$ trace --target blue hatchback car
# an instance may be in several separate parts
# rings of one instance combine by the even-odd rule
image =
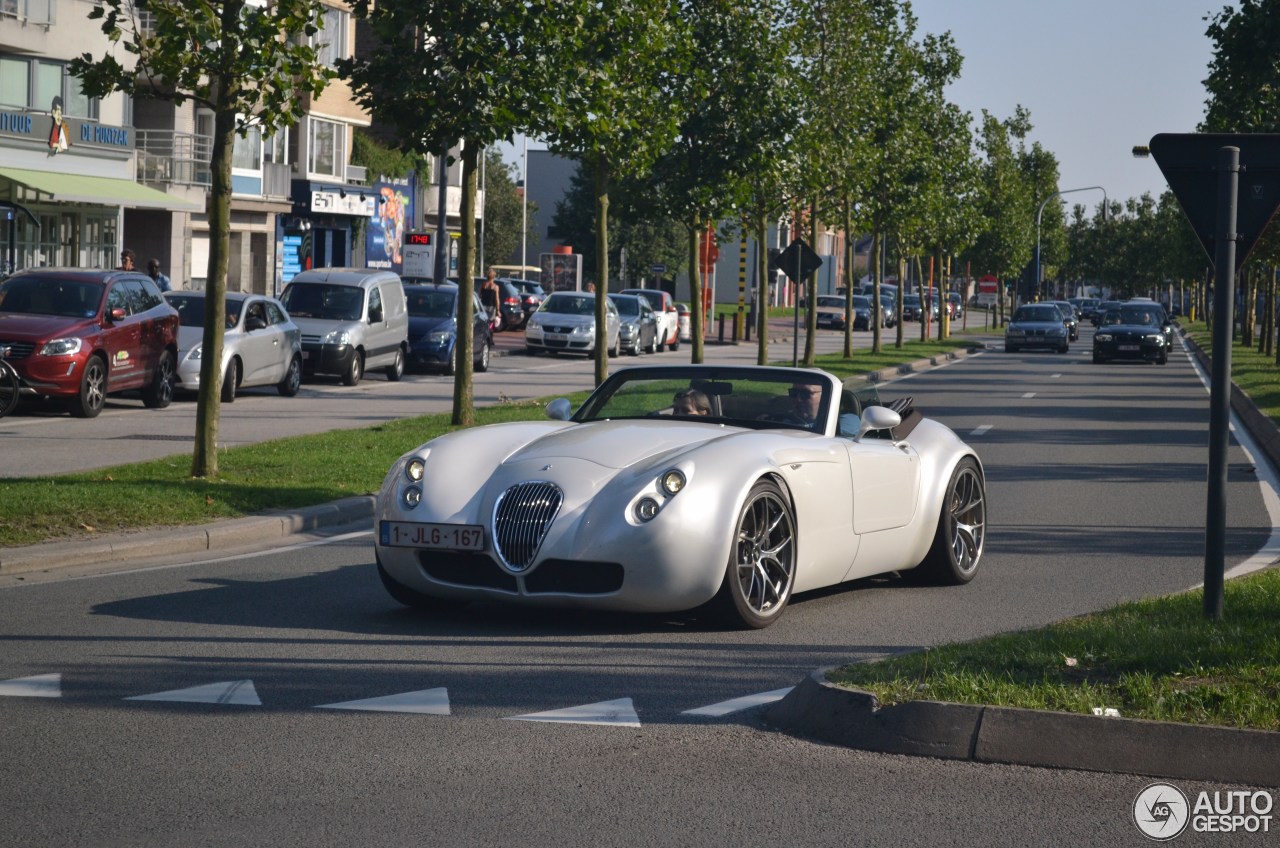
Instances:
[[[439,370],[451,375],[455,369],[455,349],[457,338],[457,312],[459,288],[455,283],[438,284],[408,284],[404,286],[409,316],[409,356],[406,365],[415,370]],[[490,323],[477,294],[472,292],[472,345],[474,369],[478,372],[487,371],[493,342]]]

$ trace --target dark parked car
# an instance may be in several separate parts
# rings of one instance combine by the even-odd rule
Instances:
[[[515,279],[507,279],[518,290],[522,308],[525,314],[525,320],[538,309],[547,294],[540,284],[534,281]]]
[[[441,285],[419,284],[404,286],[409,316],[409,353],[407,365],[414,370],[441,370],[448,375],[454,373],[456,361],[458,286],[451,283]],[[492,333],[490,323],[477,294],[472,292],[472,345],[474,369],[478,372],[487,371],[492,347]]]
[[[1115,359],[1140,359],[1155,362],[1162,365],[1167,362],[1169,349],[1161,319],[1162,309],[1156,310],[1149,304],[1121,304],[1118,308],[1107,310],[1093,339],[1093,363],[1101,363]]]
[[[40,268],[20,271],[0,282],[0,345],[9,347],[8,361],[20,376],[23,393],[67,399],[72,415],[89,419],[100,414],[108,394],[139,388],[146,407],[163,408],[171,403],[174,388],[179,318],[150,277],[140,272]]]
[[[1068,329],[1069,341],[1077,341],[1079,337],[1079,319],[1074,307],[1072,304],[1066,301],[1051,301],[1058,306],[1064,317],[1064,322]]]
[[[1011,321],[1006,327],[1005,340],[1005,352],[1016,352],[1020,350],[1034,348],[1049,348],[1061,353],[1066,353],[1069,349],[1068,331],[1059,308],[1052,303],[1036,303],[1020,306],[1015,312]]]

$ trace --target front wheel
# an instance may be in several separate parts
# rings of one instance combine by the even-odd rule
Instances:
[[[92,418],[97,416],[105,406],[105,399],[107,379],[105,363],[100,356],[92,356],[86,364],[78,394],[71,402],[71,415],[80,418]]]
[[[934,583],[956,585],[968,583],[975,575],[984,549],[986,518],[985,485],[976,461],[971,457],[965,457],[957,465],[950,478],[940,514],[933,544],[919,568],[922,576]]]
[[[19,401],[20,383],[16,372],[6,364],[0,363],[0,417],[6,416],[17,407]]]
[[[143,391],[143,399],[145,407],[157,409],[168,407],[172,401],[174,389],[175,368],[174,361],[174,354],[166,349],[160,357],[152,382]]]
[[[403,348],[397,348],[395,360],[392,365],[387,367],[384,372],[388,381],[393,382],[399,382],[403,376],[405,369],[405,357]]]
[[[353,352],[350,364],[343,375],[342,380],[343,384],[349,386],[354,386],[359,383],[363,374],[363,356],[359,350]]]
[[[483,373],[489,371],[490,355],[490,345],[486,342],[481,345],[481,352],[478,358],[474,362],[474,370],[479,373]]]
[[[721,617],[734,626],[760,630],[777,620],[790,598],[795,575],[796,555],[796,527],[789,502],[777,484],[768,480],[761,480],[752,488],[740,512],[733,538],[733,546],[721,587],[714,602],[718,606]]]

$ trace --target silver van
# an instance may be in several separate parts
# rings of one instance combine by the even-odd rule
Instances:
[[[367,370],[382,369],[390,381],[400,381],[404,371],[408,347],[408,316],[402,283],[398,275],[389,271],[352,268],[320,268],[301,272],[292,278],[281,297],[286,309],[300,329],[304,374],[340,374],[344,385],[355,386]]]

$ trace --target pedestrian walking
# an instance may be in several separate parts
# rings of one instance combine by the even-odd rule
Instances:
[[[153,258],[148,261],[147,270],[148,274],[158,286],[161,292],[169,292],[172,288],[171,281],[169,277],[160,271],[160,264],[157,258]]]
[[[117,270],[127,271],[131,271],[135,270],[135,254],[133,250],[126,248],[121,251],[121,263]]]

